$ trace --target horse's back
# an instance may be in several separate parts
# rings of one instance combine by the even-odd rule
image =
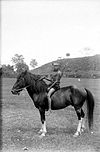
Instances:
[[[81,96],[86,96],[87,94],[87,93],[84,87],[74,85],[72,86],[71,87],[71,91],[75,96],[77,93],[83,95]]]
[[[61,109],[66,107],[70,105],[74,106],[75,103],[81,101],[80,98],[85,100],[87,95],[86,90],[84,88],[75,86],[76,85],[72,85],[72,86],[63,87],[58,90],[51,96],[52,102],[52,108],[57,109],[55,108],[60,109]]]

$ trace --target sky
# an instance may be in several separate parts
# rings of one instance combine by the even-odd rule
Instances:
[[[94,55],[100,53],[100,0],[61,0],[44,0],[38,1],[40,0],[16,0],[2,0],[1,3],[1,64],[12,64],[11,60],[15,54],[24,55],[25,61],[29,66],[31,59],[35,59],[38,63],[38,67],[44,64],[55,60],[59,58],[66,58],[66,53],[70,53],[70,57],[79,57],[87,55]]]

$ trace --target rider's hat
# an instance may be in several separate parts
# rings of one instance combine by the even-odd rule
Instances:
[[[52,64],[54,69],[60,69],[60,63],[56,62],[53,62]]]
[[[53,66],[59,66],[61,65],[57,62],[52,63]]]

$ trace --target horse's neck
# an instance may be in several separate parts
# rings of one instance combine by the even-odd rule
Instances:
[[[47,89],[47,84],[45,84],[45,82],[43,80],[42,81],[39,81],[40,76],[37,75],[37,77],[31,74],[30,76],[28,77],[26,82],[27,82],[27,85],[30,85],[30,87],[26,88],[28,92],[28,94],[30,95],[31,98],[33,99],[34,94],[38,94],[39,92],[46,92],[46,89]],[[43,82],[42,81],[43,81]]]
[[[27,88],[26,89],[30,97],[33,99],[33,96],[34,92],[31,88],[31,86]]]

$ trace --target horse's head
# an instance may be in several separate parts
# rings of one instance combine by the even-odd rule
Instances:
[[[12,88],[11,92],[13,93],[11,94],[18,95],[19,95],[22,90],[26,87],[25,76],[27,72],[28,71],[25,71],[23,72],[19,75],[18,76],[16,81]]]

